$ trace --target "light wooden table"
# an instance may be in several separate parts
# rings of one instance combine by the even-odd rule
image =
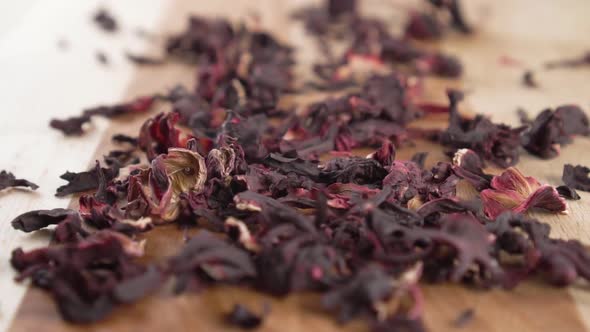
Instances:
[[[70,199],[57,199],[52,195],[62,181],[57,177],[66,170],[82,170],[108,147],[109,134],[137,127],[137,122],[93,120],[94,126],[86,136],[68,139],[47,127],[50,118],[74,115],[89,105],[114,102],[140,94],[163,90],[181,81],[190,85],[193,73],[185,67],[176,65],[152,69],[138,69],[128,64],[122,56],[125,49],[142,50],[156,47],[135,38],[132,31],[136,27],[168,32],[183,28],[187,12],[239,17],[254,9],[261,15],[263,25],[294,45],[306,45],[305,34],[299,25],[288,22],[290,10],[310,2],[306,0],[246,0],[236,1],[142,0],[112,1],[30,0],[13,7],[0,4],[0,14],[10,18],[0,28],[0,71],[3,75],[0,92],[4,102],[0,117],[0,167],[39,184],[41,188],[35,193],[16,191],[0,193],[0,283],[0,331],[10,326],[26,288],[12,283],[13,273],[8,263],[10,252],[16,246],[30,248],[47,243],[47,236],[21,234],[11,229],[9,222],[17,215],[32,209],[66,207]],[[590,0],[466,0],[465,5],[479,32],[472,38],[453,37],[441,43],[439,47],[460,56],[466,67],[466,75],[460,84],[468,93],[467,104],[471,110],[491,115],[494,120],[516,124],[515,108],[523,107],[533,114],[545,108],[567,103],[576,103],[590,110],[590,69],[537,72],[541,89],[524,89],[519,82],[524,68],[538,68],[544,61],[581,54],[590,48],[590,19]],[[587,330],[590,323],[590,295],[580,286],[568,291],[526,286],[516,290],[521,299],[515,302],[515,295],[503,293],[477,294],[455,287],[427,287],[428,322],[433,331],[449,329],[445,323],[465,306],[474,306],[485,319],[478,318],[473,328],[489,331]],[[548,183],[558,186],[563,163],[590,164],[590,139],[576,139],[574,144],[566,148],[558,159],[543,161],[525,155],[518,167]],[[268,332],[288,325],[291,332],[313,327],[317,330],[334,331],[340,329],[324,317],[292,314],[307,299],[303,296],[283,303],[276,303]],[[584,214],[590,211],[590,194],[581,193],[582,200],[571,204],[569,216],[538,216],[551,224],[555,236],[579,239],[590,245],[590,229]],[[25,305],[17,314],[12,331],[28,331],[43,326],[52,331],[65,331],[54,312],[46,312],[42,303],[30,310]],[[162,313],[175,314],[169,307],[206,314],[210,303],[222,306],[227,289],[210,292],[198,299],[184,297],[153,305]],[[123,32],[112,36],[105,35],[89,23],[92,13],[101,4],[107,4],[123,23]],[[144,315],[153,311],[144,304],[129,312],[141,316],[134,321],[150,322],[153,329],[167,326],[164,321],[154,322]],[[434,100],[444,100],[444,81],[429,81],[429,93]],[[97,64],[94,57],[97,50],[104,50],[111,58],[112,66],[105,68]],[[505,55],[520,60],[526,67],[502,66],[499,59]],[[308,64],[316,56],[309,47],[298,54],[298,61]],[[402,1],[368,0],[377,8],[388,8]],[[107,325],[93,330],[114,330],[122,319],[120,315]],[[67,51],[60,51],[57,46],[58,39],[67,39],[70,45]],[[199,327],[192,326],[193,330],[212,331],[217,327],[205,322]],[[248,301],[248,292],[237,290],[231,293]],[[42,295],[28,292],[28,303]],[[282,309],[288,314],[274,315]],[[37,320],[40,311],[46,315]]]

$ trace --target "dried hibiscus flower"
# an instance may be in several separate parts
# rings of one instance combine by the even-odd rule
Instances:
[[[33,190],[35,190],[39,187],[37,185],[27,180],[23,179],[18,179],[11,173],[3,170],[1,171],[0,172],[0,190],[2,190],[11,187],[28,187],[32,189]]]
[[[490,218],[494,219],[503,212],[510,210],[516,212],[522,213],[534,208],[538,208],[553,212],[566,212],[567,208],[567,204],[554,187],[547,185],[541,185],[537,180],[532,177],[526,177],[518,170],[514,168],[509,168],[501,174],[493,177],[490,186],[492,188],[481,191],[481,197],[483,204],[485,214]]]
[[[567,186],[584,191],[590,191],[590,178],[587,176],[590,172],[590,168],[580,165],[575,166],[568,164],[564,165],[562,180]]]
[[[181,194],[190,193],[199,193],[203,191],[207,177],[207,170],[204,158],[196,152],[182,148],[170,148],[167,154],[158,155],[152,162],[150,168],[141,171],[137,174],[131,176],[128,193],[128,201],[132,202],[137,200],[143,202],[152,215],[158,216],[165,221],[172,221],[176,219],[180,211],[179,203]]]

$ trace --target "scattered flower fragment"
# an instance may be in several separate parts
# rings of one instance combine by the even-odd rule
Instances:
[[[538,84],[536,80],[535,81],[534,72],[529,70],[528,70],[526,71],[525,71],[522,77],[522,83],[525,87],[532,88],[537,88],[538,86]]]
[[[570,164],[566,164],[564,167],[562,177],[563,182],[568,186],[574,189],[585,191],[590,191],[590,179],[588,176],[590,173],[590,168],[580,165],[574,166]]]
[[[17,179],[12,173],[2,170],[0,173],[0,191],[8,188],[23,187],[27,187],[33,190],[39,189],[37,185],[27,180],[23,179]]]
[[[494,219],[502,213],[508,210],[520,213],[523,213],[533,208],[538,208],[553,212],[567,212],[567,204],[554,187],[547,185],[542,185],[537,180],[532,177],[526,177],[518,169],[510,167],[499,175],[494,176],[490,184],[491,188],[483,190],[481,193],[485,213],[489,218]]]
[[[102,116],[108,118],[113,118],[128,114],[143,113],[149,111],[155,101],[156,98],[152,96],[148,96],[144,97],[140,97],[128,103],[124,103],[112,106],[100,106],[84,110],[80,116],[72,117],[63,120],[57,119],[51,120],[50,125],[53,128],[62,131],[64,135],[82,135],[84,132],[83,125],[90,122],[92,116]]]
[[[116,32],[119,28],[118,24],[116,20],[109,11],[103,8],[103,9],[98,10],[95,14],[93,18],[94,23],[101,29],[106,32],[111,33]]]
[[[580,107],[573,105],[564,105],[556,108],[555,110],[547,109],[543,111],[533,120],[529,124],[529,128],[523,133],[522,140],[523,147],[530,153],[544,159],[554,158],[559,154],[561,147],[572,142],[572,138],[577,135],[586,136],[590,135],[590,127],[588,118],[585,113]]]
[[[555,187],[560,196],[570,200],[580,200],[581,198],[575,189],[566,185],[562,185],[562,186]]]

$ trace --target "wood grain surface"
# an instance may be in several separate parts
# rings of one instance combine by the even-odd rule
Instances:
[[[460,85],[467,93],[466,110],[490,114],[494,120],[516,124],[515,109],[522,106],[533,115],[544,108],[566,103],[578,103],[587,109],[590,104],[590,70],[538,71],[537,76],[541,86],[537,91],[521,87],[520,77],[525,69],[538,69],[544,61],[581,54],[590,43],[581,31],[590,32],[590,0],[545,1],[525,0],[465,1],[467,9],[478,30],[474,37],[453,36],[436,46],[458,55],[466,65],[466,76],[459,83],[433,79],[426,82],[428,100],[444,101],[444,87]],[[271,312],[260,331],[366,331],[367,327],[359,320],[341,327],[323,312],[316,294],[298,294],[279,299],[235,287],[217,287],[200,293],[172,297],[166,290],[135,305],[118,308],[105,322],[87,326],[76,326],[62,321],[49,297],[39,290],[29,288],[15,317],[10,332],[40,331],[58,332],[77,331],[233,331],[223,324],[223,315],[238,301],[260,311],[265,302],[271,304]],[[590,297],[585,283],[565,289],[550,288],[531,280],[511,292],[499,290],[488,291],[474,290],[452,285],[425,285],[426,325],[432,331],[458,331],[452,323],[464,309],[474,309],[474,319],[463,329],[471,331],[589,331]],[[288,20],[293,9],[314,1],[237,1],[229,0],[207,1],[174,0],[160,25],[163,33],[181,30],[188,13],[229,16],[235,19],[254,12],[260,15],[262,26],[278,34],[281,39],[303,50],[297,54],[301,73],[317,54],[300,25]],[[526,173],[552,185],[559,185],[563,163],[590,164],[590,140],[579,138],[556,159],[544,161],[525,155],[518,167]],[[168,65],[164,67],[151,67],[139,70],[127,92],[128,98],[169,88],[180,82],[190,85],[194,79],[194,69],[180,65]],[[570,203],[569,215],[534,214],[538,218],[551,224],[555,236],[579,239],[590,245],[590,227],[584,217],[590,210],[590,194],[581,193],[582,200]],[[158,260],[175,253],[182,242],[183,233],[174,225],[166,225],[146,234],[147,259]],[[102,137],[95,154],[97,160],[111,148],[110,137],[116,133],[136,133],[143,119],[127,118],[113,121]],[[417,142],[416,146],[402,148],[400,158],[408,157],[417,151],[429,150],[428,164],[445,158],[440,147],[424,142]],[[366,1],[375,10],[389,11],[402,1]],[[419,126],[440,126],[444,118],[420,120]],[[502,65],[500,59],[508,56],[522,63],[517,66]],[[294,97],[289,102],[302,103],[311,97]]]

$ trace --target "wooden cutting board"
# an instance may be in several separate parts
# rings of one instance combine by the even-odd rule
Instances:
[[[543,108],[566,103],[577,103],[588,109],[590,102],[590,69],[539,71],[537,75],[541,88],[533,90],[522,87],[520,77],[525,69],[538,69],[544,61],[579,55],[590,45],[586,35],[590,28],[590,2],[585,0],[540,1],[536,0],[463,1],[478,31],[473,37],[453,36],[435,46],[458,55],[466,66],[466,76],[459,82],[430,79],[426,83],[426,95],[429,100],[444,102],[444,87],[460,86],[468,93],[466,105],[469,110],[489,114],[497,121],[516,123],[515,109],[521,105],[533,115]],[[236,302],[256,309],[269,302],[272,311],[259,331],[367,331],[367,326],[360,320],[341,327],[323,312],[316,294],[296,294],[280,300],[245,289],[230,287],[217,287],[198,294],[188,294],[174,297],[163,292],[132,306],[119,307],[106,321],[94,325],[78,326],[63,322],[49,297],[37,289],[28,290],[10,328],[12,332],[39,331],[55,332],[76,331],[231,331],[221,320]],[[532,280],[510,292],[500,290],[478,291],[452,285],[425,285],[426,325],[432,331],[456,331],[452,323],[463,310],[470,308],[475,311],[475,318],[463,330],[484,331],[589,331],[590,294],[585,283],[565,289],[555,289]],[[262,25],[299,49],[297,56],[300,63],[309,64],[317,55],[300,25],[288,19],[292,10],[314,1],[236,0],[211,1],[171,0],[170,11],[164,15],[160,31],[167,33],[182,29],[188,13],[229,16],[235,19],[254,12],[260,16]],[[559,185],[563,163],[590,164],[590,140],[578,138],[574,144],[564,149],[562,155],[550,161],[544,161],[525,155],[518,166],[524,172],[552,185]],[[128,97],[164,90],[180,82],[191,85],[194,79],[194,69],[175,64],[140,69],[128,90]],[[590,245],[590,227],[583,216],[590,210],[590,194],[581,193],[582,200],[571,203],[568,216],[535,214],[538,218],[551,224],[554,236],[579,239]],[[166,225],[147,233],[147,259],[160,259],[175,253],[182,243],[183,233],[173,225]],[[96,160],[111,149],[110,137],[116,133],[135,134],[144,119],[129,118],[113,121],[97,148]],[[399,153],[400,158],[407,158],[417,151],[429,151],[428,164],[445,158],[439,146],[419,141],[416,146],[403,148]],[[399,7],[403,1],[388,1],[366,0],[372,11],[385,13]],[[444,123],[445,118],[427,118],[419,123],[424,126],[438,126]],[[302,96],[288,102],[303,103],[311,97]]]

